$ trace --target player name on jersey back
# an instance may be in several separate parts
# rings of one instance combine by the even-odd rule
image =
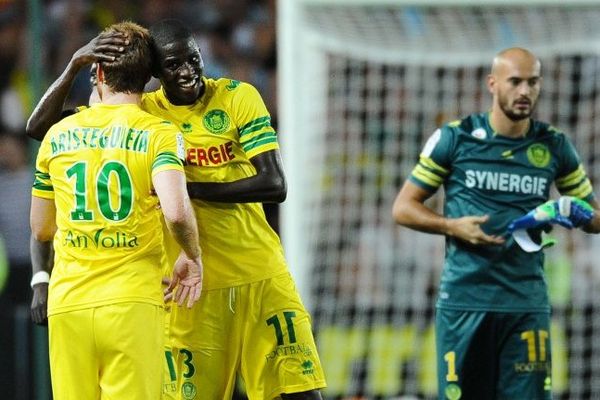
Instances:
[[[50,139],[52,156],[65,152],[89,149],[122,149],[137,152],[147,153],[148,149],[148,143],[149,131],[117,125],[104,128],[78,127],[55,133]]]

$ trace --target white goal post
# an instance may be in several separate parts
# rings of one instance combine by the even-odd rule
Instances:
[[[313,319],[319,348],[328,380],[327,398],[363,395],[373,399],[405,395],[428,398],[435,394],[435,368],[432,347],[431,317],[444,250],[442,237],[417,233],[395,226],[390,215],[393,199],[415,163],[423,143],[439,124],[488,108],[492,101],[483,84],[494,54],[512,45],[528,48],[541,58],[544,81],[535,117],[553,123],[572,137],[598,194],[600,189],[600,3],[596,0],[547,1],[397,0],[280,0],[278,4],[278,125],[289,194],[281,213],[281,235],[290,268]],[[600,398],[600,343],[594,343],[594,335],[600,335],[600,261],[600,244],[597,237],[560,231],[558,245],[547,253],[547,270],[554,312],[552,337],[554,353],[553,390],[558,398]]]

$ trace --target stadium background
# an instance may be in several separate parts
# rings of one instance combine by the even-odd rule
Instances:
[[[568,131],[578,147],[597,191],[600,180],[595,164],[600,158],[600,143],[595,132],[600,126],[600,35],[593,25],[600,20],[600,6],[591,1],[575,0],[564,5],[552,0],[474,2],[470,1],[308,0],[131,0],[0,0],[0,387],[2,400],[50,399],[45,328],[33,327],[28,316],[30,266],[28,218],[32,165],[37,143],[26,139],[22,128],[36,101],[65,66],[73,52],[108,24],[127,18],[148,25],[167,16],[181,19],[192,28],[202,49],[208,77],[229,77],[253,83],[261,92],[281,137],[284,162],[290,185],[289,197],[282,209],[281,229],[289,263],[314,319],[314,326],[329,385],[325,399],[430,399],[435,392],[435,370],[432,329],[433,302],[443,254],[442,239],[396,228],[390,218],[391,201],[415,161],[425,139],[439,123],[488,107],[490,101],[483,84],[492,55],[501,48],[521,43],[541,52],[545,77],[538,115]],[[600,343],[594,340],[600,331],[599,304],[598,239],[560,231],[554,233],[559,243],[550,250],[547,267],[553,306],[554,391],[559,399],[600,399]],[[76,81],[66,107],[86,103],[89,91],[88,72],[83,70]],[[279,231],[279,207],[266,206],[270,222]]]

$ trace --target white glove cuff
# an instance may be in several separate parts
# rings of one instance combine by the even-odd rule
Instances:
[[[48,272],[44,271],[37,271],[32,277],[30,284],[32,290],[34,286],[40,283],[49,283],[50,276]]]

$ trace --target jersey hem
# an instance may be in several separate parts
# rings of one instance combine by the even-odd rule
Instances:
[[[317,390],[322,389],[327,387],[325,379],[313,382],[299,385],[293,385],[281,386],[271,392],[267,398],[268,399],[274,399],[278,398],[282,394],[291,394],[304,392],[310,390]]]
[[[471,305],[467,306],[457,305],[439,304],[434,305],[437,309],[441,309],[463,311],[474,311],[497,312],[509,312],[519,313],[528,312],[539,312],[550,313],[551,311],[550,306],[542,307],[522,307],[518,308],[512,307],[475,307]]]
[[[154,299],[145,298],[141,297],[134,297],[136,298],[131,298],[113,299],[96,302],[83,303],[81,304],[65,306],[50,308],[48,310],[48,316],[50,316],[68,312],[76,311],[85,309],[125,303],[142,303],[154,305],[164,307],[164,303],[161,298],[161,301],[157,301]]]
[[[242,280],[231,282],[213,286],[214,285],[206,286],[203,285],[203,291],[214,290],[235,287],[254,283],[274,278],[285,275],[290,274],[289,270],[285,269],[284,270],[278,271],[254,278],[250,278]]]

